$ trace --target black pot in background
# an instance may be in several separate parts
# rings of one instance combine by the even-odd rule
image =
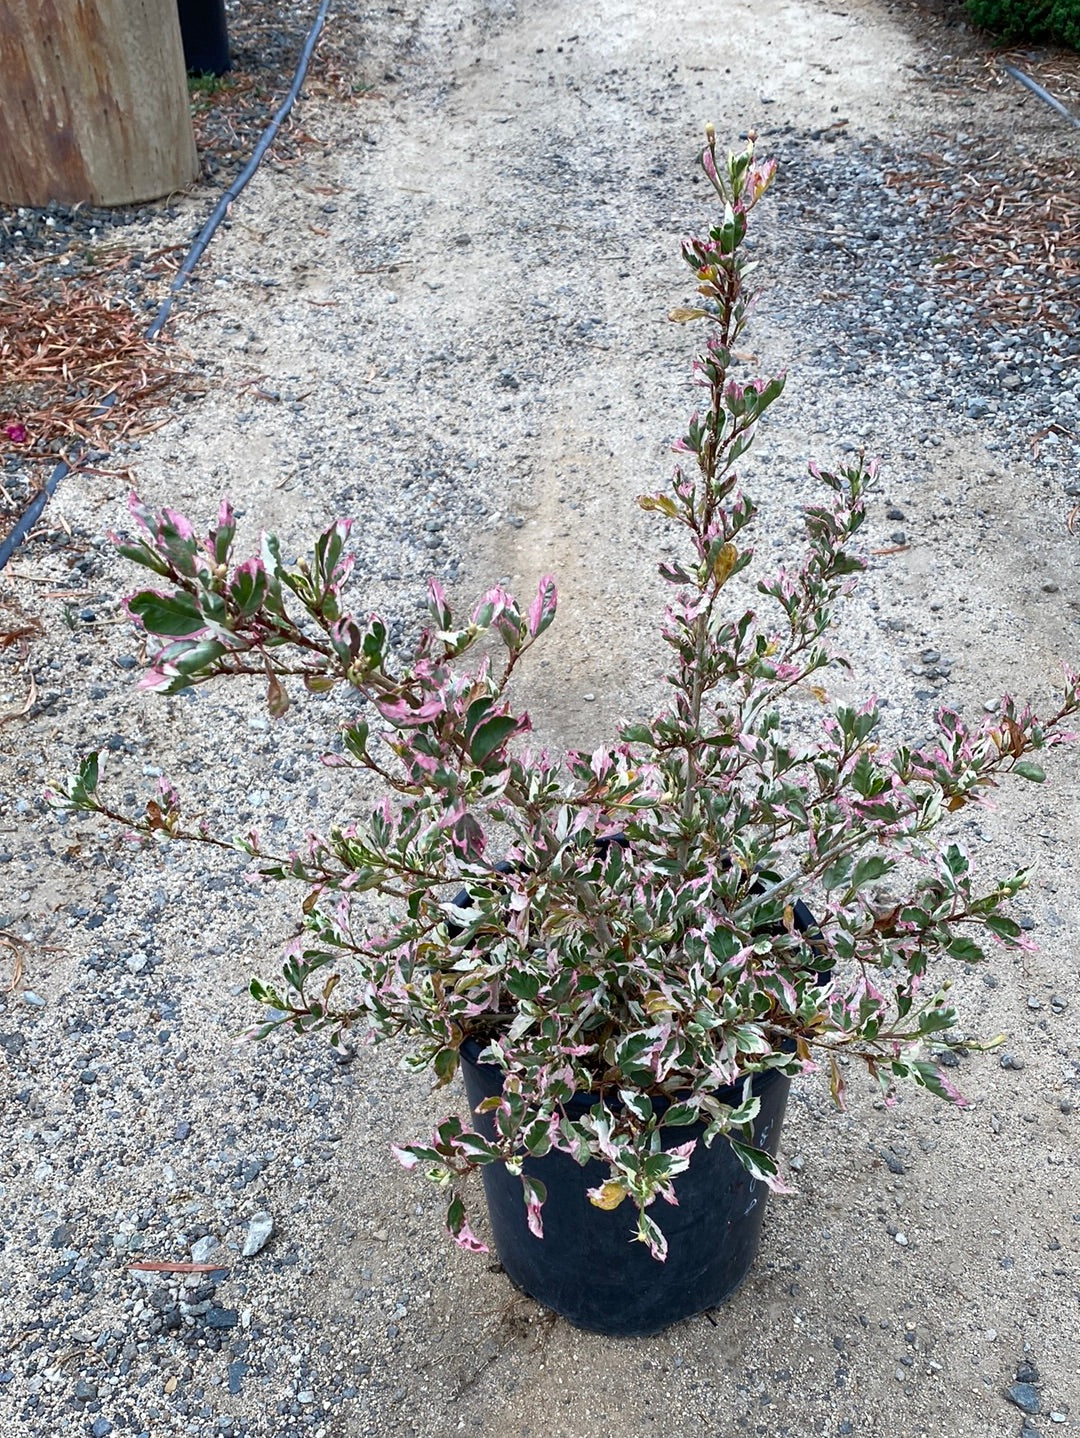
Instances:
[[[230,63],[226,15],[224,0],[177,0],[186,68],[189,73],[221,75],[229,69]]]
[[[547,1198],[542,1211],[544,1239],[538,1239],[528,1231],[522,1182],[497,1162],[482,1170],[495,1247],[508,1277],[522,1290],[578,1327],[614,1336],[645,1336],[719,1304],[741,1284],[756,1258],[768,1189],[749,1175],[722,1137],[707,1148],[701,1140],[704,1124],[662,1130],[665,1148],[699,1139],[688,1169],[673,1179],[678,1207],[657,1199],[649,1211],[669,1241],[668,1258],[662,1263],[653,1259],[645,1245],[632,1240],[636,1214],[630,1199],[611,1212],[592,1205],[585,1190],[599,1186],[609,1178],[607,1165],[595,1160],[582,1167],[564,1153],[553,1151],[541,1159],[525,1159],[524,1172],[546,1184]],[[788,1077],[773,1070],[754,1077],[753,1090],[762,1103],[754,1128],[754,1143],[775,1156],[790,1084]],[[461,1045],[462,1072],[471,1109],[502,1090],[502,1073],[496,1066],[477,1063],[481,1043],[470,1039]],[[495,1138],[494,1116],[489,1113],[474,1115],[478,1131]],[[742,1084],[718,1091],[719,1101],[737,1105],[742,1099]],[[568,1105],[584,1110],[596,1101],[591,1095],[578,1095]]]

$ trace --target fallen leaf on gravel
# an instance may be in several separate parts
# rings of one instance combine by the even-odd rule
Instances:
[[[0,712],[0,725],[24,716],[29,713],[35,702],[37,697],[36,681],[31,673],[30,678],[28,695],[21,707]]]
[[[7,947],[12,955],[12,970],[11,981],[6,992],[11,993],[16,993],[20,987],[24,974],[24,965],[22,955],[22,946],[14,936],[6,934],[0,934],[0,943]]]

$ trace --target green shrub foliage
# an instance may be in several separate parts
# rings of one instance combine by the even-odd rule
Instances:
[[[967,0],[967,9],[973,21],[1008,41],[1020,40],[1055,41],[1080,49],[1080,0]]]

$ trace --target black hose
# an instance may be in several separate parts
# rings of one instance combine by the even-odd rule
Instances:
[[[187,281],[233,201],[247,185],[276,136],[281,125],[290,112],[305,78],[308,66],[328,11],[330,0],[323,0],[300,57],[292,85],[288,93],[257,144],[247,164],[222,196],[185,258],[146,335],[146,339],[155,339],[168,319],[175,296]]]
[[[1028,75],[1010,64],[1003,63],[1001,68],[1012,77],[1031,91],[1064,118],[1080,129],[1080,119],[1073,115],[1068,108]]]
[[[302,49],[290,89],[262,135],[246,165],[222,196],[193,243],[146,333],[146,339],[152,340],[158,337],[169,317],[175,297],[186,283],[232,203],[250,181],[296,101],[328,12],[330,0],[323,0]],[[0,571],[4,568],[39,518],[60,482],[72,469],[71,463],[64,459],[59,461],[45,482],[0,545]],[[100,418],[116,404],[117,396],[114,391],[104,398],[92,418]],[[107,451],[93,455],[96,460],[107,458]]]

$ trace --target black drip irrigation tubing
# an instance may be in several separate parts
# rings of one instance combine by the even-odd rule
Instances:
[[[1080,121],[1065,105],[1027,74],[1010,64],[1002,63],[1002,69],[1018,82],[1023,85],[1052,108],[1061,116],[1080,129]]]
[[[157,339],[168,319],[176,296],[186,283],[232,204],[252,178],[297,99],[328,13],[331,0],[322,0],[300,55],[290,89],[259,140],[247,164],[224,193],[190,248],[145,336],[149,340]],[[73,465],[66,459],[61,459],[0,545],[0,571],[4,568],[37,522],[62,479],[72,471]],[[114,391],[103,399],[93,418],[107,414],[116,402],[117,396]],[[91,457],[97,462],[108,457],[107,452],[84,451],[77,460]]]

